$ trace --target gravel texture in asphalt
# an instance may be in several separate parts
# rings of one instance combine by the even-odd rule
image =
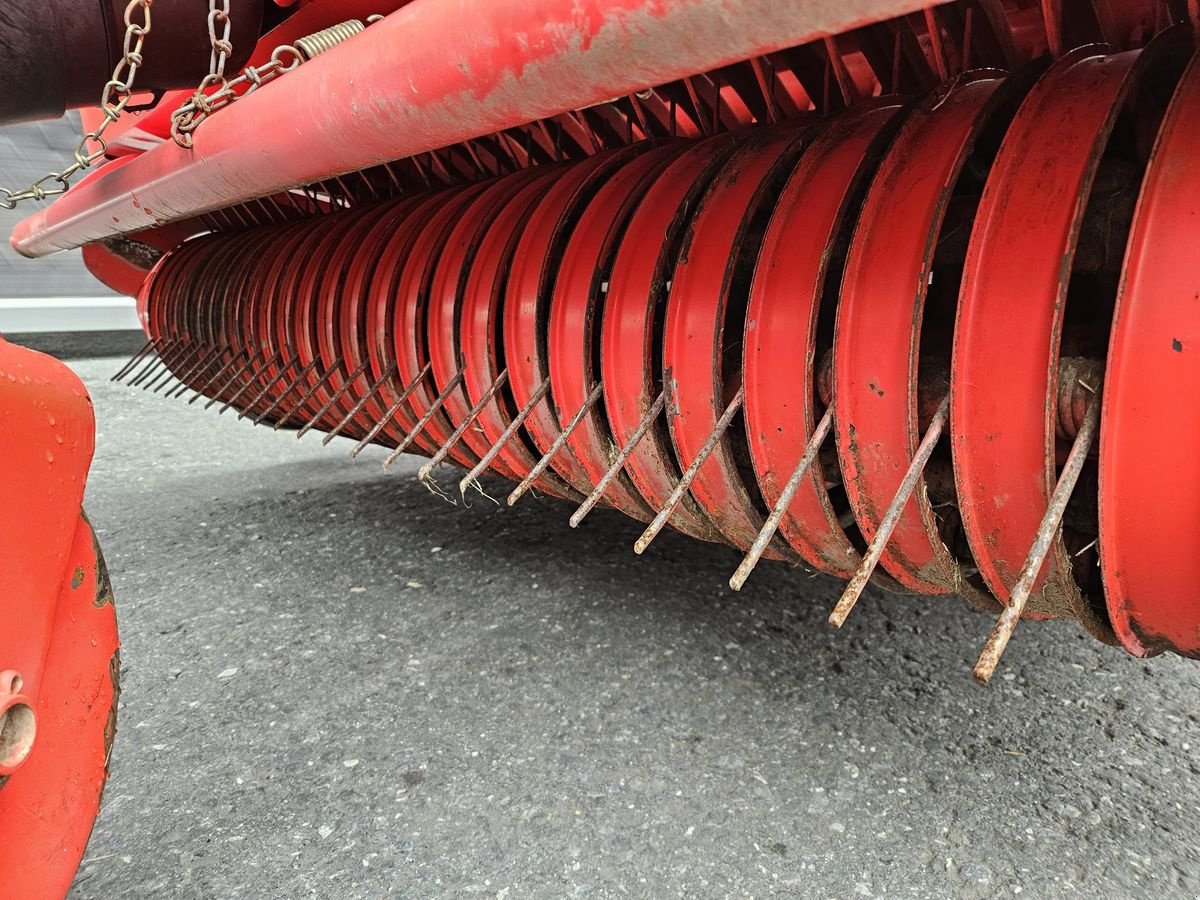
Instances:
[[[823,897],[1200,897],[1200,665],[1173,656],[1141,661],[1092,641],[1075,623],[1022,624],[990,688],[974,684],[968,671],[992,623],[957,600],[897,597],[871,589],[840,634],[824,624],[840,584],[776,564],[763,564],[739,596],[725,586],[739,556],[665,532],[640,559],[631,550],[639,524],[602,509],[572,531],[566,504],[530,496],[509,510],[477,496],[469,507],[448,505],[414,479],[422,459],[407,457],[385,475],[379,448],[348,463],[349,442],[278,432],[107,381],[119,360],[73,360],[94,395],[100,436],[86,504],[111,568],[123,641],[123,692],[109,784],[74,897],[298,898]],[[460,475],[447,467],[437,477],[449,487]]]

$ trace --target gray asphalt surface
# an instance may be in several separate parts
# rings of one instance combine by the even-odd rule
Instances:
[[[273,432],[107,381],[118,360],[73,361],[94,393],[100,442],[86,502],[111,568],[123,638],[123,693],[110,782],[74,897],[298,898],[823,897],[1199,897],[1200,665],[1171,656],[1142,662],[1095,643],[1071,622],[1021,627],[991,688],[978,687],[967,673],[991,623],[961,602],[894,597],[870,590],[841,634],[824,625],[839,584],[766,564],[739,596],[724,585],[738,556],[665,533],[642,559],[630,552],[638,525],[603,509],[573,532],[563,503],[529,498],[510,511],[482,500],[455,509],[416,483],[417,458],[381,472],[382,450],[348,463],[348,444]]]

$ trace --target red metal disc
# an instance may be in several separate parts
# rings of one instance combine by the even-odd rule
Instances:
[[[474,184],[457,190],[445,198],[443,205],[435,211],[412,245],[397,284],[390,339],[399,369],[400,382],[407,385],[417,378],[428,360],[426,332],[427,301],[437,259],[454,225],[470,203],[488,185]],[[415,426],[444,387],[426,376],[420,388],[414,390],[395,417],[406,433]],[[412,443],[411,450],[431,457],[449,434],[444,425],[432,420]]]
[[[457,190],[437,192],[427,196],[390,233],[381,247],[373,273],[366,287],[366,346],[373,373],[377,379],[390,367],[395,358],[395,339],[393,333],[399,280],[411,258],[411,248],[438,210],[455,199]],[[397,446],[412,425],[406,413],[402,409],[388,420],[375,441],[390,446]],[[402,369],[397,372],[395,383],[385,383],[380,392],[375,421],[379,421],[392,408],[407,383]]]
[[[864,538],[871,541],[916,452],[922,436],[918,368],[926,297],[932,277],[938,237],[959,175],[992,108],[1002,77],[981,73],[958,81],[948,95],[932,95],[909,115],[876,174],[863,207],[848,256],[838,304],[833,371],[836,438],[845,490]],[[957,592],[961,576],[956,560],[943,543],[923,476],[885,546],[880,562],[905,588],[935,595]],[[948,379],[938,379],[936,405],[948,389]],[[932,361],[940,369],[949,359]]]
[[[318,341],[319,321],[319,301],[325,276],[329,269],[336,269],[342,260],[334,253],[356,217],[343,212],[334,212],[314,221],[315,241],[297,263],[298,272],[294,290],[289,296],[291,308],[286,341],[288,349],[298,355],[300,365],[305,366],[314,359],[323,360],[322,349]],[[348,379],[353,370],[339,369],[316,390],[312,400],[325,410],[314,427],[321,431],[330,431],[340,423],[348,410],[346,395]]]
[[[817,349],[822,307],[835,301],[825,296],[828,271],[859,184],[869,173],[869,160],[878,141],[901,108],[892,100],[857,107],[835,117],[816,134],[784,187],[765,234],[754,273],[746,319],[744,345],[745,419],[752,461],[764,501],[773,509],[813,433],[821,411],[817,407]],[[779,532],[810,567],[845,578],[852,577],[860,557],[838,520],[820,463],[810,467],[780,524]]]
[[[1053,63],[1034,86],[1009,128],[983,192],[968,250],[954,340],[951,385],[952,450],[958,498],[966,534],[981,574],[994,595],[1006,604],[1055,487],[1059,346],[1071,267],[1093,178],[1128,89],[1138,52],[1110,55],[1095,47],[1078,50]],[[1094,629],[1104,628],[1074,582],[1070,556],[1059,532],[1028,604],[1032,616],[1075,616]]]
[[[579,211],[596,190],[596,186],[632,155],[629,149],[610,153],[602,153],[560,170],[531,215],[514,251],[503,307],[503,352],[509,372],[509,388],[516,407],[522,409],[549,375],[547,356],[547,327],[551,299],[563,249]],[[534,406],[523,427],[538,458],[547,451],[561,432],[562,422],[576,412],[555,408],[554,398],[550,396]],[[550,466],[565,482],[585,496],[594,487],[572,454],[559,452],[552,458]]]
[[[730,137],[722,136],[695,143],[662,171],[645,193],[622,236],[610,278],[601,327],[601,367],[606,411],[617,448],[626,444],[661,390],[663,374],[658,370],[658,329],[671,271],[677,262],[677,252],[696,202],[736,145]],[[647,431],[626,464],[626,472],[648,506],[656,511],[665,506],[681,476],[670,441],[669,430],[660,420]],[[719,541],[721,535],[689,496],[685,496],[672,515],[669,523],[678,530],[704,540]]]
[[[375,221],[348,265],[343,290],[343,299],[338,309],[340,342],[337,351],[352,371],[371,356],[370,321],[372,286],[379,270],[379,262],[387,241],[429,198],[426,193],[385,204],[382,215]],[[369,398],[356,418],[359,428],[370,431],[392,403],[385,401],[387,385],[386,381],[374,396]],[[376,383],[386,370],[387,363],[377,368],[373,365],[366,370],[370,384]]]
[[[667,165],[681,153],[686,145],[674,144],[650,150],[630,160],[607,180],[583,211],[565,247],[550,307],[547,354],[553,394],[561,415],[569,421],[601,379],[596,352],[608,278],[619,243],[631,215],[647,189]],[[566,451],[572,453],[591,484],[597,484],[611,465],[616,440],[611,435],[601,399],[580,423],[568,441]],[[654,516],[623,471],[611,484],[605,495],[607,502],[633,518],[648,521]]]
[[[1149,163],[1131,232],[1112,333],[1103,398],[1100,486],[1100,554],[1109,614],[1116,633],[1128,652],[1144,657],[1166,649],[1200,658],[1200,555],[1188,548],[1188,541],[1200,531],[1200,421],[1186,400],[1200,395],[1200,269],[1197,265],[1196,236],[1200,227],[1200,184],[1195,163],[1200,157],[1200,57],[1194,57],[1174,94]]]
[[[748,141],[727,160],[694,209],[679,251],[679,261],[672,273],[663,326],[662,365],[669,378],[670,396],[667,419],[680,471],[686,471],[708,442],[720,417],[741,386],[741,348],[752,261],[779,188],[790,172],[806,138],[790,130],[772,130],[762,137]],[[699,469],[690,487],[691,496],[717,527],[727,543],[744,550],[751,547],[767,516],[757,506],[739,473],[733,436],[739,428],[736,417]],[[777,559],[794,556],[784,542],[773,540],[766,555]]]
[[[361,359],[344,355],[347,340],[343,333],[346,328],[357,329],[357,320],[348,321],[344,308],[357,305],[348,293],[349,271],[356,258],[362,255],[373,227],[381,220],[389,220],[390,207],[377,205],[356,211],[356,215],[342,220],[343,235],[329,248],[329,257],[317,291],[315,315],[313,321],[321,368],[327,369],[335,365],[339,359],[345,359],[348,374],[358,370]],[[370,371],[365,371],[345,391],[331,412],[339,424],[352,412],[374,383]],[[361,412],[339,432],[347,437],[358,438],[364,436],[371,426],[365,425]],[[345,384],[345,377],[337,383]]]
[[[541,169],[532,169],[518,172],[495,181],[465,209],[451,233],[439,258],[429,294],[427,318],[427,347],[432,369],[431,384],[447,385],[459,372],[471,367],[474,361],[461,353],[459,337],[459,316],[465,285],[475,265],[495,269],[496,261],[492,253],[499,248],[489,243],[485,256],[477,258],[481,243],[496,219],[520,198],[523,203],[531,202],[523,190],[533,183],[544,189],[560,173]],[[446,437],[466,418],[473,404],[461,387],[448,396],[438,417],[446,423]],[[459,440],[449,457],[470,470],[488,448],[479,453],[471,441]],[[507,463],[497,459],[497,469],[503,472]]]
[[[302,371],[314,358],[298,341],[298,297],[304,268],[311,259],[315,248],[323,236],[325,222],[323,218],[308,221],[274,248],[263,282],[264,298],[272,310],[274,350],[266,352],[267,357],[286,346],[297,356],[297,363]],[[316,416],[324,402],[314,394],[300,406],[290,419],[297,426],[305,425]],[[319,379],[320,373],[312,371],[297,389],[297,399],[304,397]],[[251,353],[260,348],[249,347]]]
[[[545,193],[547,181],[540,179],[528,184],[507,203],[485,234],[469,272],[457,313],[454,347],[464,360],[466,398],[461,401],[462,407],[474,407],[489,389],[501,372],[502,348],[498,347],[500,306],[513,251],[537,200]],[[502,389],[481,410],[473,426],[462,435],[479,457],[486,455],[511,421],[505,406],[505,393]],[[522,481],[536,463],[521,440],[512,440],[497,454],[491,467],[496,473],[515,481]],[[551,473],[537,482],[540,488],[560,496],[568,496],[569,490]],[[549,178],[557,178],[558,170],[549,170]]]

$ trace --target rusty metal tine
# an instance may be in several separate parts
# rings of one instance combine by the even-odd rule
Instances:
[[[539,385],[526,404],[480,461],[459,483],[460,495],[465,496],[465,491],[468,486],[476,482],[478,478],[491,464],[504,447],[508,443],[521,427],[538,403],[544,399],[550,390],[551,384],[550,378],[546,377]]]
[[[763,555],[797,493],[802,480],[815,461],[831,429],[833,418],[832,406],[829,406],[819,421],[797,465],[791,474],[769,516],[738,568],[729,580],[730,587],[736,591],[741,589]]]
[[[271,413],[275,411],[283,400],[292,393],[302,380],[308,376],[316,367],[319,361],[315,358],[303,369],[297,375],[273,401],[267,408],[254,419],[253,424],[258,425]]]
[[[198,353],[202,352],[203,348],[195,345],[189,345],[185,348],[181,349],[180,353],[172,362],[168,363],[165,373],[161,373],[154,378],[147,381],[142,387],[143,391],[153,388],[153,393],[157,393],[173,377],[176,366],[191,365]]]
[[[143,357],[141,369],[134,373],[129,383],[132,385],[134,379],[143,374],[157,362],[161,360],[161,355],[158,346],[156,345],[152,347],[152,354],[148,357]],[[163,347],[167,346],[170,342],[164,342]]]
[[[507,497],[506,504],[511,507],[523,496],[546,469],[555,455],[559,452],[582,421],[589,410],[593,408],[603,392],[603,383],[598,381],[584,402],[565,428],[559,434],[546,452],[522,482]]]
[[[146,354],[153,346],[153,339],[148,339],[141,347],[110,379],[110,381],[120,381]]]
[[[274,424],[273,430],[278,430],[291,419],[293,415],[301,409],[316,392],[323,385],[343,366],[343,361],[340,356],[335,362],[317,381],[313,383],[285,417]]]
[[[156,370],[165,363],[164,357],[176,343],[176,340],[165,341],[161,348],[156,348],[156,354],[134,377],[128,384],[131,387],[135,386],[142,382],[150,373]]]
[[[661,413],[666,402],[666,389],[664,388],[648,410],[614,462],[597,484],[592,492],[570,518],[570,527],[576,528],[600,500],[608,486],[621,470],[655,420]]]
[[[398,368],[398,364],[393,362],[379,379],[375,381],[369,389],[332,431],[325,435],[321,444],[326,445],[341,432],[344,427],[361,411],[372,396],[380,389],[387,379],[393,376]]]
[[[169,399],[187,391],[189,387],[188,381],[195,376],[199,376],[210,369],[214,361],[212,356],[202,355],[188,371],[180,375],[177,384],[171,385],[163,395],[164,399]]]
[[[189,406],[198,400],[214,384],[230,370],[238,361],[247,355],[247,351],[243,348],[238,350],[223,367],[195,392],[188,402]]]
[[[464,370],[460,369],[450,380],[427,411],[418,421],[414,427],[399,445],[393,451],[385,461],[383,467],[386,470],[393,464],[438,412],[452,393],[462,383],[464,376]]]
[[[199,358],[194,361],[193,365],[179,376],[179,385],[174,386],[165,393],[163,398],[170,398],[188,390],[187,383],[189,379],[200,375],[212,367],[215,359],[219,359],[219,353],[214,356],[202,351]],[[203,351],[212,350],[204,346]]]
[[[318,411],[309,422],[304,425],[297,433],[297,439],[301,438],[311,430],[332,407],[365,370],[370,364],[369,357],[349,376],[340,388],[335,391],[329,399]]]
[[[176,387],[169,389],[164,396],[169,399],[180,397],[193,388],[189,382],[209,376],[221,363],[222,356],[228,351],[228,347],[217,350],[210,356],[206,357],[202,365],[194,372],[188,375],[188,382],[181,379],[181,383]]]
[[[741,386],[718,420],[712,432],[680,479],[666,503],[635,543],[634,550],[636,554],[641,555],[664,527],[697,475],[700,469],[716,447],[731,423],[734,417],[741,408],[745,397],[744,386]]]
[[[268,381],[261,389],[246,405],[244,409],[240,411],[237,418],[240,420],[245,417],[252,408],[267,394],[272,386],[278,383],[284,378],[284,373],[292,369],[299,359],[299,355],[295,354],[288,359],[283,361],[278,375]]]
[[[940,404],[923,437],[894,497],[887,508],[859,566],[828,618],[829,624],[836,628],[841,627],[864,591],[897,524],[901,515],[906,507],[941,436],[949,416],[949,394]]]
[[[214,395],[205,406],[204,409],[208,409],[216,403],[221,395],[232,386],[235,382],[245,371],[253,366],[255,362],[263,353],[263,349],[260,349],[249,355],[242,366],[238,367],[226,382],[216,391]]]
[[[1029,552],[1010,595],[1010,600],[1001,613],[972,672],[976,679],[986,684],[994,672],[1033,590],[1034,585],[1047,556],[1098,430],[1101,408],[1100,398],[1098,393],[1092,400],[1086,415],[1077,433]]]
[[[269,367],[277,363],[282,358],[282,351],[280,350],[248,376],[246,381],[234,394],[218,411],[218,415],[222,414],[228,409],[253,385],[257,383],[258,379],[264,374]]]
[[[148,378],[157,378],[162,368],[169,365],[168,361],[179,347],[180,340],[174,340],[165,345],[161,351],[148,367],[140,372],[134,379],[129,382],[130,387],[137,386]]]
[[[365,447],[369,445],[400,408],[419,384],[421,384],[430,372],[432,367],[432,362],[428,362],[417,376],[401,393],[397,399],[381,419],[351,451],[349,455],[350,460],[356,458]]]
[[[484,392],[480,400],[469,412],[467,416],[428,462],[422,466],[418,473],[418,478],[423,482],[427,480],[431,474],[433,469],[442,463],[450,451],[495,395],[498,390],[506,383],[508,376],[507,369],[504,369]]]

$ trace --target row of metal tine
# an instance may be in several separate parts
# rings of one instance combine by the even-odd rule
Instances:
[[[340,357],[301,393],[298,388],[309,380],[320,364],[317,359],[301,367],[299,354],[285,359],[281,350],[266,358],[266,351],[235,350],[223,365],[218,362],[228,354],[180,339],[161,341],[149,340],[111,379],[157,393],[174,382],[164,396],[180,397],[203,378],[188,404],[210,395],[206,410],[241,379],[245,382],[217,411],[222,414],[247,395],[238,418],[243,418],[290,372],[294,374],[271,404],[252,420],[256,426],[275,413],[274,430],[282,429],[337,372],[350,369]],[[991,678],[1027,604],[1098,431],[1100,407],[1098,386],[1085,385],[1093,395],[1017,580],[972,672],[984,684]],[[828,623],[840,629],[861,596],[949,421],[949,394],[943,398],[855,573],[829,616]],[[729,581],[732,590],[740,590],[758,564],[834,425],[832,405],[824,412],[768,518]],[[635,553],[642,555],[670,519],[702,467],[738,413],[744,401],[744,386],[727,405],[706,442],[681,476],[669,498],[634,544]],[[569,525],[575,529],[602,499],[657,418],[669,407],[668,388],[664,386],[594,489],[570,516]],[[471,486],[484,495],[479,480],[537,406],[550,395],[550,378],[543,381],[494,444],[457,485],[463,502]],[[513,506],[537,482],[602,395],[602,383],[597,383],[542,457],[506,499],[507,506]],[[418,479],[436,493],[454,503],[437,485],[431,476],[507,381],[507,368],[498,375],[464,419],[418,472]],[[386,471],[414,442],[451,396],[463,386],[464,372],[461,367],[383,463]],[[403,389],[382,418],[349,452],[355,459],[378,435],[432,371],[429,364]],[[338,435],[388,381],[398,376],[398,366],[393,362],[349,411],[322,439],[325,445]],[[368,360],[349,373],[318,412],[298,429],[297,439],[308,433],[367,371]],[[272,366],[279,372],[248,395]],[[279,415],[291,397],[287,412]]]

